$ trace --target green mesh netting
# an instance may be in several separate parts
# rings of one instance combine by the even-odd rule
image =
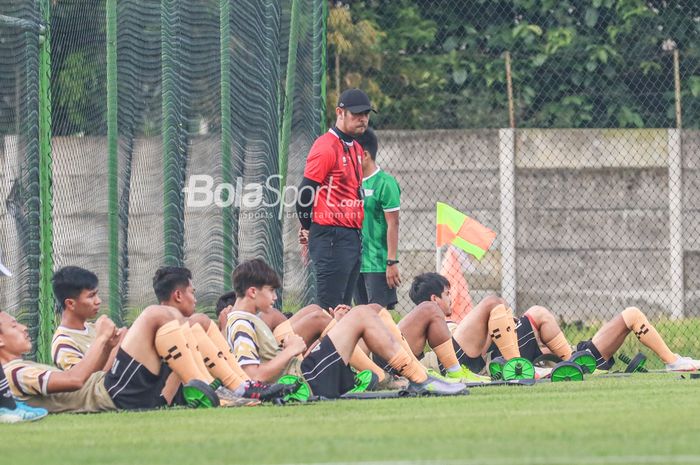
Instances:
[[[49,323],[41,332],[51,335],[54,303],[39,304],[39,283],[52,273],[40,270],[40,239],[52,231],[53,269],[74,264],[94,270],[99,278],[104,312],[119,322],[130,322],[144,307],[155,302],[150,280],[161,265],[183,265],[192,269],[200,308],[209,311],[220,294],[230,288],[231,269],[242,259],[261,256],[282,274],[289,271],[283,294],[295,305],[308,302],[313,294],[305,268],[286,263],[285,256],[298,257],[295,220],[277,205],[261,206],[245,201],[244,193],[252,182],[268,187],[262,191],[262,205],[273,204],[282,182],[298,184],[307,149],[320,131],[323,110],[321,82],[323,1],[295,1],[297,24],[291,28],[293,1],[133,0],[92,2],[87,0],[68,0],[50,4],[51,96],[44,99],[52,115],[50,152],[44,158],[49,163],[52,200],[48,220],[40,220],[39,73],[39,43],[40,5],[34,1],[0,1],[0,161],[0,260],[16,274],[0,281],[0,305],[28,323],[35,341],[39,335],[39,320]],[[191,206],[186,191],[193,176],[209,176],[216,202]],[[290,175],[280,176],[280,142],[286,114],[286,140],[292,148],[284,153]],[[295,59],[289,60],[290,39],[297,50]],[[284,82],[288,71],[295,80],[289,86]],[[40,306],[50,317],[40,318]],[[224,182],[234,189],[217,189]]]

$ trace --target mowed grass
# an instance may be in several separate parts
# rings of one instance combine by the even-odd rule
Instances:
[[[466,397],[324,402],[314,404],[192,411],[181,409],[163,411],[85,415],[56,415],[34,424],[0,425],[0,463],[9,465],[50,464],[201,464],[400,463],[409,464],[583,464],[700,463],[700,380],[682,378],[676,374],[661,375],[647,374],[619,378],[589,378],[581,383],[544,383],[531,387],[510,386],[473,389]]]

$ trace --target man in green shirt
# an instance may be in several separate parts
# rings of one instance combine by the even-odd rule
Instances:
[[[376,162],[378,143],[375,132],[369,127],[357,140],[363,148],[362,165],[364,176],[362,184],[364,195],[364,218],[362,228],[362,263],[355,298],[357,304],[375,303],[392,310],[397,302],[396,288],[401,284],[397,257],[400,201],[400,188],[395,178],[380,169]]]

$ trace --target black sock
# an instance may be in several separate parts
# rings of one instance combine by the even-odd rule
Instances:
[[[0,407],[11,409],[16,409],[16,404],[14,398],[10,390],[9,385],[1,365],[0,366]]]

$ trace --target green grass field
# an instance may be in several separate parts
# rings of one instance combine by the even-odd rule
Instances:
[[[366,401],[340,401],[298,405],[191,411],[185,410],[87,415],[56,415],[35,424],[0,425],[0,463],[10,465],[49,464],[167,464],[171,465],[342,463],[387,464],[585,464],[700,463],[700,380],[682,379],[677,374],[659,375],[648,374],[622,378],[590,378],[582,383],[539,384],[533,387],[510,386],[472,389],[470,396],[455,398],[434,398]]]

